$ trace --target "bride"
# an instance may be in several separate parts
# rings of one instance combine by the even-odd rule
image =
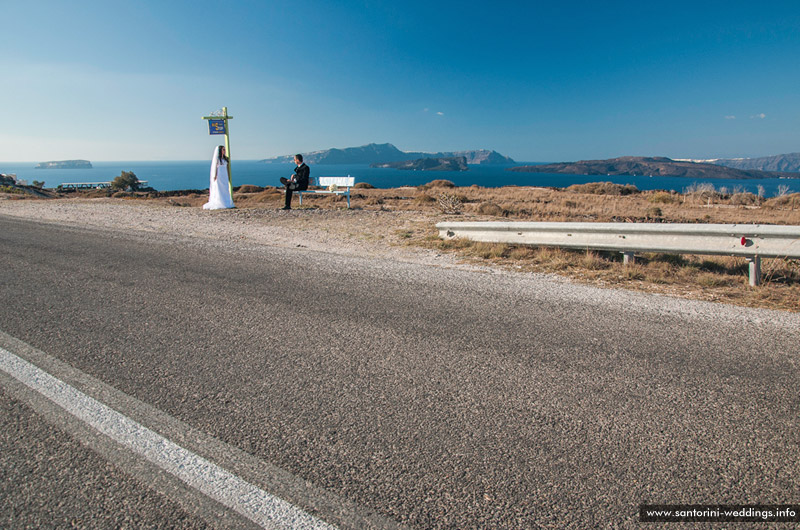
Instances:
[[[224,146],[218,146],[215,149],[211,165],[210,172],[209,201],[203,205],[203,209],[222,209],[235,207],[231,195],[231,191],[227,168],[228,160]]]

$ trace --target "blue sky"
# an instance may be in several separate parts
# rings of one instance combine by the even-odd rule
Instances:
[[[208,158],[219,137],[210,137],[201,117],[226,105],[232,115],[231,144],[234,158],[251,159],[329,148],[388,142],[408,151],[433,151],[489,148],[523,161],[565,161],[631,155],[656,155],[677,158],[749,157],[800,151],[800,2],[786,2],[568,2],[268,1],[58,1],[0,2],[4,18],[0,56],[5,122],[0,131],[0,161],[38,161],[80,158],[92,160],[194,160]]]

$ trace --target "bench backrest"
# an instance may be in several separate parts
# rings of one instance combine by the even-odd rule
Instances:
[[[340,187],[353,187],[355,182],[355,177],[350,176],[340,177],[322,176],[317,178],[317,185],[321,187],[327,187],[333,185]]]

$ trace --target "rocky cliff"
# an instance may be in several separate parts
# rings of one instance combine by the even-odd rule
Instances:
[[[403,152],[390,143],[382,144],[371,143],[363,146],[339,149],[335,148],[307,153],[303,153],[304,161],[310,164],[380,164],[394,162],[400,162],[428,158],[440,158],[465,157],[467,164],[482,164],[486,165],[499,164],[511,164],[515,162],[510,158],[490,150],[480,150],[430,153],[418,152]],[[260,161],[266,163],[278,163],[285,164],[293,162],[293,154]]]
[[[745,170],[756,170],[780,172],[800,172],[800,153],[791,153],[765,157],[734,159],[716,159],[712,163],[728,167]]]
[[[612,175],[657,176],[700,178],[745,179],[773,178],[777,176],[786,176],[763,171],[749,170],[741,170],[713,164],[684,161],[677,161],[662,157],[621,157],[607,160],[594,160],[509,168],[510,171],[542,173],[559,173],[583,175]]]
[[[457,157],[429,158],[423,158],[412,160],[374,164],[369,167],[375,168],[392,168],[404,170],[435,171],[464,171],[468,170],[467,159],[464,155]]]
[[[515,164],[514,160],[493,150],[485,150],[481,150],[463,151],[459,151],[448,153],[448,155],[457,157],[464,156],[467,164],[476,165],[498,165]]]

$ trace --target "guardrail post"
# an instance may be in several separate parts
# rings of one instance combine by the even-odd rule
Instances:
[[[623,252],[623,261],[624,265],[626,265],[633,264],[635,259],[634,252]]]
[[[749,286],[757,286],[760,284],[761,270],[761,261],[760,256],[757,255],[752,257],[748,257],[747,259],[749,266]]]

